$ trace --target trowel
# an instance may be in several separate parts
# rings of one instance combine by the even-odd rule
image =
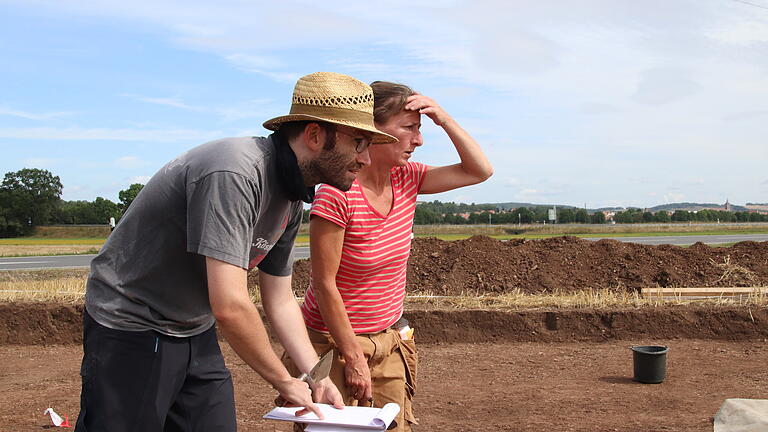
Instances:
[[[326,352],[312,368],[309,373],[302,373],[297,379],[307,383],[311,386],[316,383],[328,377],[333,361],[333,348],[330,351]],[[279,395],[275,400],[275,406],[283,406],[288,402]]]
[[[311,385],[328,377],[332,365],[334,349],[329,350],[331,351],[326,352],[312,368],[309,373],[304,373],[299,376],[298,379]]]

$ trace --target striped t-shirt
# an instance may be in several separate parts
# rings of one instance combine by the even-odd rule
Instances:
[[[393,168],[390,175],[393,193],[393,202],[389,214],[383,216],[369,204],[357,179],[349,191],[345,192],[324,184],[317,190],[311,210],[311,216],[321,217],[344,228],[345,232],[340,264],[336,278],[336,284],[344,303],[350,322],[355,333],[370,333],[384,330],[396,322],[402,314],[405,294],[407,260],[410,252],[412,228],[417,197],[427,166],[420,163],[410,162],[403,166]],[[329,332],[322,319],[311,280],[301,309],[308,328],[322,332]]]

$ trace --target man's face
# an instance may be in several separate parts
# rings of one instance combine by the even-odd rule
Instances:
[[[371,137],[369,133],[345,126],[337,125],[335,134],[328,134],[323,148],[318,157],[312,161],[312,168],[318,175],[320,182],[328,184],[344,191],[349,190],[359,171],[365,166],[370,165],[370,159],[367,146],[364,141],[370,142]],[[362,148],[361,153],[356,150]]]

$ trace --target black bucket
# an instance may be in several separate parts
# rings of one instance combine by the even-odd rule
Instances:
[[[634,380],[643,383],[655,384],[663,382],[666,377],[666,355],[669,349],[667,346],[631,346],[633,352]]]

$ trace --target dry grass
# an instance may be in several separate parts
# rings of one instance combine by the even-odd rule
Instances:
[[[465,309],[515,309],[550,308],[592,308],[601,309],[635,307],[647,307],[694,304],[699,305],[734,306],[768,306],[768,295],[756,291],[750,295],[731,297],[717,297],[693,299],[680,296],[669,298],[660,297],[654,298],[643,297],[640,293],[617,289],[589,289],[571,293],[531,294],[526,294],[516,290],[505,294],[493,295],[467,292],[459,296],[435,296],[428,292],[412,293],[407,298],[405,302],[415,304],[427,304],[438,307]]]
[[[0,257],[12,257],[35,256],[65,255],[82,254],[93,254],[98,253],[100,247],[91,245],[0,245]]]
[[[85,288],[85,278],[78,278],[69,277],[65,278],[35,281],[6,281],[0,282],[0,301],[9,302],[54,302],[77,303],[82,302]]]
[[[82,245],[98,246],[99,247],[105,243],[106,238],[75,238],[71,237],[51,238],[23,237],[18,238],[0,238],[0,245]]]
[[[85,288],[85,283],[89,269],[53,269],[51,270],[7,271],[0,272],[0,301],[35,301],[58,302],[82,302]]]
[[[635,307],[648,307],[691,304],[721,306],[768,306],[768,295],[757,290],[753,294],[731,297],[715,297],[704,299],[692,299],[681,296],[673,297],[644,297],[638,292],[630,292],[620,286],[609,289],[589,289],[572,293],[527,294],[517,290],[502,294],[491,295],[474,292],[467,292],[457,296],[439,296],[427,291],[411,292],[406,299],[406,305],[428,305],[432,307],[464,309],[485,309],[592,308],[601,309]],[[0,301],[8,302],[15,301],[82,302],[88,269],[57,269],[51,270],[17,271],[0,271]],[[256,303],[260,302],[259,290],[255,287],[249,287],[250,298]]]
[[[85,238],[101,238],[102,240],[110,234],[110,229],[106,223],[103,225],[69,225],[47,226],[40,226],[36,227],[32,237],[49,238],[64,238],[68,237]]]
[[[758,279],[752,271],[742,266],[731,262],[730,255],[728,255],[724,258],[723,263],[718,263],[711,259],[710,260],[713,265],[721,269],[723,273],[715,283],[716,284],[723,282],[730,284],[742,284],[746,282],[748,285],[752,285],[757,282]]]

